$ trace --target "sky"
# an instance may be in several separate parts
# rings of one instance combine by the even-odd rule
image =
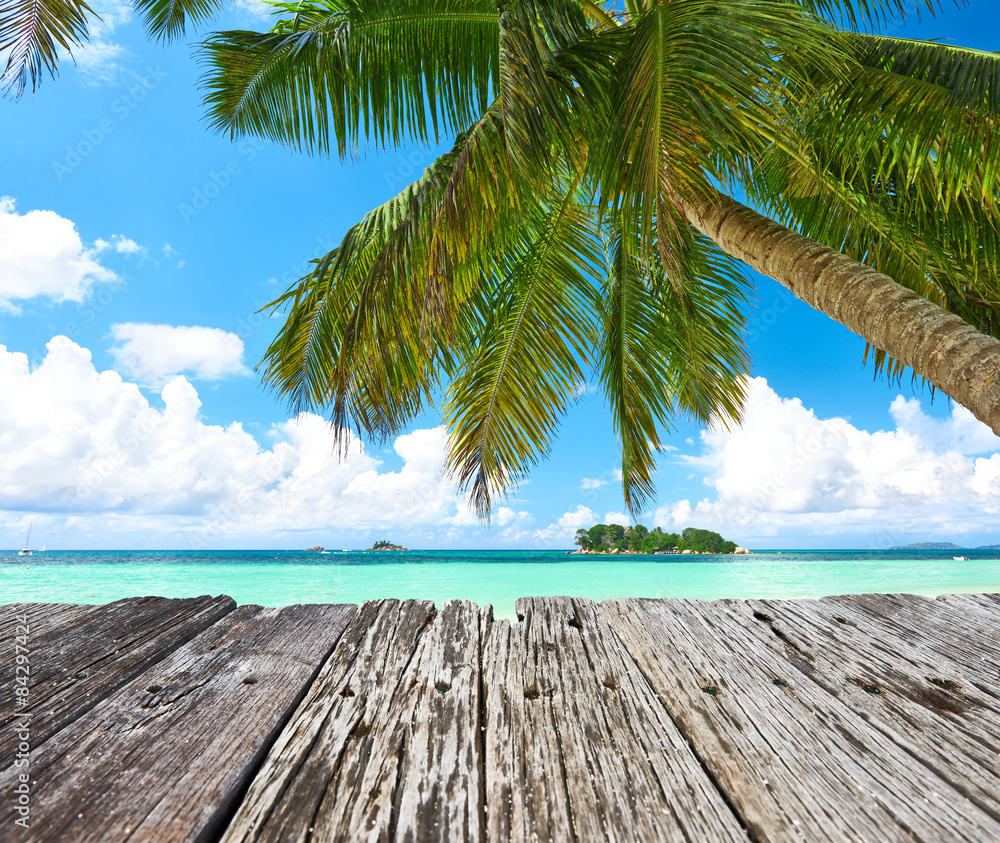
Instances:
[[[571,548],[575,531],[601,521],[627,523],[620,486],[620,452],[603,398],[591,387],[571,409],[547,458],[495,510],[489,526],[478,521],[443,470],[446,441],[437,412],[426,413],[384,446],[355,439],[342,461],[334,452],[330,430],[320,415],[294,417],[253,371],[281,322],[259,312],[337,243],[351,224],[416,178],[440,149],[415,145],[349,160],[310,157],[255,139],[230,140],[207,129],[194,47],[199,35],[168,46],[149,43],[129,5],[99,0],[92,42],[33,94],[0,103],[0,549],[20,547],[33,523],[32,544],[57,549],[142,549],[364,547],[380,537],[414,548]],[[749,548],[883,548],[918,541],[952,541],[969,547],[1000,542],[1000,440],[960,407],[908,380],[892,384],[862,364],[864,341],[756,274],[757,296],[748,331],[753,370],[742,427],[726,431],[678,421],[657,464],[657,499],[637,519],[648,527],[712,529]],[[993,0],[973,0],[965,7],[883,30],[892,35],[937,39],[985,50],[1000,50],[1000,11]],[[266,8],[255,0],[238,0],[212,29],[267,29]]]

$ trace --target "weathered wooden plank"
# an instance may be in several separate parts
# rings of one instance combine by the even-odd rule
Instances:
[[[1000,644],[996,634],[997,622],[983,622],[955,609],[955,605],[910,594],[863,594],[822,598],[821,602],[850,611],[858,612],[887,634],[929,654],[928,658],[945,658],[959,666],[969,680],[982,692],[992,696],[1000,696],[1000,677],[997,672],[1000,661]]]
[[[476,607],[469,602],[447,601],[437,614],[430,602],[387,600],[365,603],[271,751],[224,836],[223,841],[311,841],[344,840],[475,841],[482,838],[481,740],[479,730],[479,648]]]
[[[482,619],[486,755],[487,833],[490,841],[557,841],[640,840],[644,841],[745,840],[746,834],[592,601],[566,598],[519,599],[517,609],[521,622],[495,621],[486,613]]]
[[[846,702],[812,679],[797,660],[775,650],[767,632],[735,621],[724,607],[701,601],[650,601],[620,600],[601,604],[615,631],[625,643],[701,759],[757,840],[964,840],[1000,839],[1000,824],[871,725]]]
[[[131,839],[168,842],[212,838],[231,813],[254,771],[357,609],[353,606],[295,606],[276,609],[245,605],[232,612],[48,740],[31,756],[31,836],[10,835],[7,839],[103,841]],[[14,806],[6,801],[0,805],[0,827],[14,829]],[[14,770],[0,772],[0,792],[12,793]]]
[[[31,715],[31,743],[35,749],[56,732],[125,685],[142,672],[188,641],[235,608],[235,602],[229,597],[170,599],[155,597],[132,598],[101,606],[84,607],[82,612],[67,611],[63,608],[51,613],[39,613],[46,621],[30,629],[27,646],[30,670],[29,705],[17,711]],[[13,658],[0,663],[0,757],[7,758],[18,737],[7,726],[14,716],[14,694],[10,691],[17,667]]]
[[[850,623],[833,607],[814,600],[720,601],[717,608],[728,612],[736,622],[763,632],[772,649],[781,652],[802,672],[865,717],[866,721],[994,818],[1000,821],[1000,713],[994,701],[953,675],[950,662],[923,659],[906,644],[863,623]]]
[[[8,641],[14,633],[16,627],[22,625],[18,619],[21,615],[28,617],[32,637],[38,637],[58,625],[68,622],[81,615],[88,613],[94,607],[88,605],[45,603],[14,603],[0,605],[0,641]]]

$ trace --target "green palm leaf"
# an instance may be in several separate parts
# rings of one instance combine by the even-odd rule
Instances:
[[[545,453],[559,419],[574,399],[584,375],[581,366],[589,360],[596,340],[594,270],[601,260],[593,213],[577,200],[575,185],[571,183],[560,205],[530,209],[520,248],[509,251],[507,271],[482,291],[477,303],[481,325],[474,348],[447,392],[443,414],[450,431],[449,465],[462,488],[469,488],[472,503],[481,517],[488,517],[493,501]]]
[[[854,39],[854,55],[860,64],[937,85],[950,91],[956,105],[972,107],[995,114],[1000,110],[1000,53],[980,51],[937,43],[870,35],[856,35]]]
[[[46,71],[54,77],[60,49],[72,54],[72,50],[83,45],[88,37],[87,17],[99,18],[84,0],[0,0],[0,55],[7,57],[0,80],[6,94],[19,99],[30,82],[32,93],[38,87]]]
[[[599,354],[600,377],[622,447],[623,494],[629,511],[635,515],[654,494],[655,459],[663,444],[660,431],[668,430],[673,416],[684,413],[703,421],[738,421],[750,364],[743,345],[744,316],[747,284],[737,267],[703,238],[686,237],[685,251],[673,262],[685,271],[683,293],[667,282],[657,260],[643,262],[640,238],[627,228],[627,215],[617,218],[608,252],[608,280],[602,304],[603,338]]]
[[[465,130],[490,104],[490,89],[498,88],[498,12],[490,0],[375,0],[328,0],[309,4],[277,3],[274,8],[289,15],[265,34],[237,31],[215,33],[204,43],[201,56],[207,68],[203,82],[211,127],[235,135],[254,134],[312,152],[328,153],[335,147],[342,157],[362,140],[395,145],[407,137],[422,142],[438,139],[441,132]]]
[[[188,24],[197,24],[210,19],[224,7],[221,0],[133,0],[135,7],[142,15],[144,23],[150,35],[159,40],[168,41],[184,36]]]

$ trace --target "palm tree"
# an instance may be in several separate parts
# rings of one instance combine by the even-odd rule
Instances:
[[[729,422],[739,418],[748,361],[741,339],[748,299],[743,260],[863,336],[890,374],[910,367],[1000,432],[1000,344],[990,336],[1000,328],[997,117],[1000,62],[996,55],[859,33],[904,8],[903,0],[626,0],[624,9],[580,0],[451,0],[305,0],[274,4],[279,20],[269,32],[218,32],[205,43],[207,102],[213,126],[234,135],[257,134],[308,152],[351,154],[368,143],[383,147],[455,134],[454,145],[404,191],[364,217],[314,269],[273,304],[288,315],[262,364],[265,380],[298,409],[326,408],[341,436],[352,424],[374,439],[390,437],[432,401],[441,400],[450,438],[449,464],[481,513],[545,453],[559,420],[595,368],[621,440],[625,502],[634,511],[654,492],[651,477],[663,433],[677,414]],[[758,212],[729,197],[742,190]]]

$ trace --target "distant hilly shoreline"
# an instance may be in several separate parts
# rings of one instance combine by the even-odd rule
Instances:
[[[901,546],[890,547],[886,550],[996,550],[1000,549],[1000,544],[987,545],[971,548],[962,546],[949,542],[919,542]]]

